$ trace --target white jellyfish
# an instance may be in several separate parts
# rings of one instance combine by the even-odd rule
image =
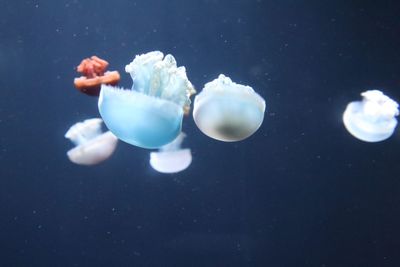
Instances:
[[[234,83],[230,78],[220,74],[218,78],[206,84],[202,91],[196,96],[194,101],[193,116],[196,124],[203,133],[214,139],[227,142],[240,141],[252,135],[261,125],[264,117],[265,107],[265,100],[250,87]]]
[[[93,118],[75,124],[69,129],[65,135],[66,138],[71,140],[76,146],[76,147],[68,151],[67,155],[71,162],[82,165],[95,165],[105,160],[111,156],[115,150],[118,140],[116,136],[109,131],[102,133],[101,128],[102,119],[97,118]]]
[[[370,142],[377,142],[382,141],[390,137],[393,133],[397,124],[396,116],[399,114],[398,103],[388,97],[378,90],[371,90],[361,93],[363,98],[362,101],[357,101],[349,103],[346,108],[343,115],[343,121],[346,128],[353,136],[363,141]]]
[[[192,159],[191,150],[186,148],[187,149],[181,149],[181,144],[186,136],[182,131],[175,140],[168,144],[160,148],[159,152],[150,152],[150,164],[152,168],[159,172],[164,173],[176,173],[185,170],[191,163]]]

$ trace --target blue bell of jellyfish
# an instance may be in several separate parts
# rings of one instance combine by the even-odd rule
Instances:
[[[194,93],[194,89],[187,77],[184,66],[178,67],[174,57],[168,54],[164,57],[163,53],[158,51],[154,51],[146,54],[138,55],[130,64],[125,67],[126,72],[130,73],[133,80],[132,90],[128,90],[106,85],[102,85],[98,103],[99,110],[104,122],[111,132],[115,134],[118,138],[130,144],[144,148],[158,148],[174,140],[181,133],[182,122],[184,111],[190,107],[190,95]]]

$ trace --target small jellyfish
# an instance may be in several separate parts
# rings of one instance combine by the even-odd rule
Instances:
[[[94,96],[98,96],[101,88],[101,84],[106,84],[115,85],[119,82],[120,78],[118,71],[106,71],[108,66],[108,62],[96,56],[92,56],[91,58],[87,58],[83,60],[77,68],[78,72],[85,75],[74,79],[74,84],[77,89],[82,92],[89,95]]]
[[[363,141],[370,142],[377,142],[382,141],[390,137],[393,133],[397,124],[396,116],[399,114],[398,105],[395,101],[391,99],[378,90],[370,90],[360,94],[363,98],[362,101],[357,101],[349,103],[346,108],[343,115],[343,121],[346,128],[353,136]]]
[[[264,117],[265,107],[265,100],[250,87],[234,83],[230,78],[220,74],[218,78],[206,84],[202,91],[196,96],[194,101],[193,116],[196,124],[203,133],[214,139],[227,142],[239,141],[245,139],[253,134],[261,125]]]
[[[105,160],[111,156],[115,150],[118,139],[109,131],[102,133],[101,128],[102,119],[97,118],[93,118],[75,124],[69,129],[65,135],[66,138],[71,140],[76,146],[76,147],[68,151],[67,155],[71,162],[82,165],[95,165]]]
[[[102,85],[98,103],[99,111],[107,127],[120,139],[130,144],[144,148],[158,148],[171,142],[178,136],[181,131],[182,121],[184,112],[190,105],[190,95],[194,93],[194,89],[186,75],[185,67],[178,67],[174,57],[168,54],[164,57],[163,53],[159,51],[154,51],[146,54],[137,55],[131,63],[125,67],[126,72],[130,73],[133,80],[132,90],[125,90],[110,86]]]
[[[181,144],[186,136],[182,131],[175,140],[168,144],[164,146],[162,146],[158,152],[150,152],[150,164],[152,168],[161,173],[176,173],[185,170],[191,163],[192,159],[191,150],[186,148],[187,149],[181,149]]]

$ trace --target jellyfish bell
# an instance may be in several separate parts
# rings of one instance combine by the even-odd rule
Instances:
[[[158,152],[150,152],[150,164],[152,168],[161,173],[176,173],[184,170],[189,167],[192,161],[191,149],[182,149],[181,144],[186,136],[182,131],[175,140],[168,144],[160,148]]]
[[[115,150],[118,138],[109,131],[102,133],[101,128],[102,120],[98,118],[93,118],[75,124],[66,132],[65,137],[73,142],[77,146],[66,153],[71,162],[82,165],[95,165],[105,160],[111,156]]]
[[[115,87],[103,85],[102,86],[98,103],[99,111],[107,127],[120,139],[130,144],[144,148],[158,148],[171,142],[178,136],[181,131],[182,122],[184,111],[190,104],[190,96],[195,90],[186,75],[185,67],[177,67],[176,61],[172,55],[165,55],[157,50],[146,54],[136,56],[132,62],[125,67],[126,71],[131,74],[133,81],[132,90],[125,90]]]
[[[218,78],[206,84],[202,91],[195,97],[193,111],[194,120],[199,129],[208,136],[217,140],[228,142],[240,141],[252,135],[259,128],[263,121],[265,109],[265,100],[250,87],[234,83],[230,78],[220,74]]]
[[[108,66],[108,62],[96,56],[93,56],[90,58],[83,59],[79,66],[77,67],[77,71],[84,75],[74,79],[74,84],[77,89],[82,92],[89,95],[94,96],[98,96],[100,91],[101,85],[102,84],[116,85],[119,82],[120,78],[118,71],[106,71]]]
[[[398,103],[388,97],[378,90],[370,90],[360,94],[363,98],[362,101],[356,101],[348,104],[343,114],[343,123],[350,134],[359,139],[366,142],[379,142],[388,139],[393,133],[397,124],[396,116],[399,114]]]

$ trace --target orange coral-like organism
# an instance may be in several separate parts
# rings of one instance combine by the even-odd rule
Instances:
[[[109,64],[108,62],[96,56],[93,56],[90,58],[83,59],[79,66],[77,67],[77,71],[84,75],[74,79],[74,84],[77,89],[82,92],[86,94],[94,96],[98,96],[101,88],[101,84],[107,84],[114,85],[118,83],[120,79],[120,74],[116,71],[106,71]]]

